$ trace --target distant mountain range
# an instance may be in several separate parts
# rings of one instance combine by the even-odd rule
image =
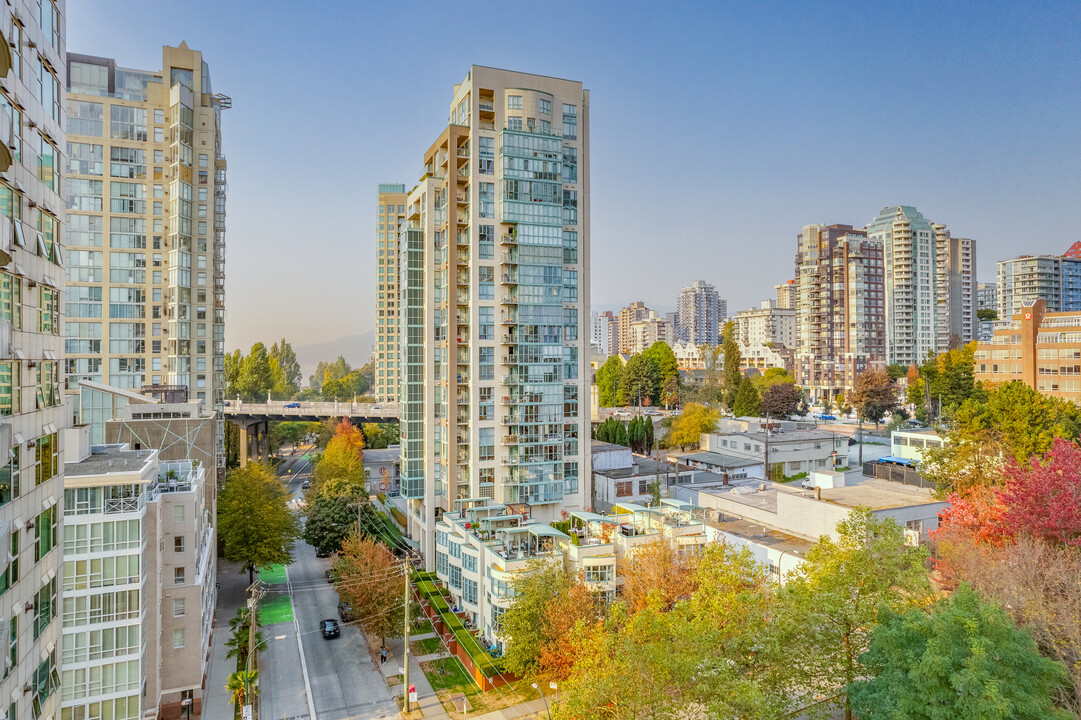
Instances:
[[[302,368],[303,386],[307,385],[309,376],[314,372],[317,365],[320,361],[331,362],[341,355],[355,370],[368,362],[374,343],[374,331],[370,331],[364,333],[349,335],[327,342],[295,346],[294,351]]]

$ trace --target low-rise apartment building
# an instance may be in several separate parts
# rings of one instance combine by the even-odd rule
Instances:
[[[891,448],[890,457],[917,463],[924,459],[924,450],[928,448],[941,448],[945,441],[938,433],[930,429],[922,430],[899,430],[891,433]]]
[[[617,568],[640,546],[660,539],[674,543],[681,552],[696,552],[710,540],[703,523],[694,517],[694,509],[685,503],[665,499],[655,508],[632,503],[618,503],[608,515],[581,510],[568,513],[566,520],[549,524],[533,520],[529,505],[506,506],[484,498],[454,500],[454,511],[444,513],[436,527],[436,577],[449,588],[455,608],[466,615],[466,626],[478,629],[486,647],[495,647],[497,655],[505,649],[500,633],[500,619],[512,602],[514,581],[532,568],[537,560],[564,561],[573,572],[580,573],[595,594],[611,602],[618,586]]]
[[[778,481],[784,477],[847,466],[848,460],[848,437],[823,430],[772,430],[768,432],[727,432],[703,434],[700,449],[733,457],[769,463],[769,477]]]
[[[665,462],[654,458],[633,454],[630,448],[610,443],[595,441],[591,442],[592,459],[593,509],[608,513],[616,504],[631,503],[648,503],[654,498],[649,486],[659,482],[661,499],[672,497],[672,486],[693,481],[696,474],[694,468],[674,462]]]
[[[1025,300],[1019,313],[996,322],[991,342],[978,344],[975,356],[975,378],[979,381],[998,384],[1017,380],[1044,394],[1081,403],[1081,312],[1048,312],[1044,299]]]

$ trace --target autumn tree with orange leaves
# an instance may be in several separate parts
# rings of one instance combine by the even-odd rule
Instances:
[[[571,633],[579,623],[589,624],[595,622],[600,616],[597,602],[588,586],[577,576],[570,573],[561,562],[540,560],[534,563],[528,572],[514,583],[515,599],[502,618],[502,635],[509,644],[503,660],[508,671],[521,676],[534,675],[563,679],[575,664],[581,648],[571,642]]]
[[[334,436],[329,442],[320,459],[316,462],[313,472],[313,494],[337,497],[356,498],[367,494],[367,489],[363,465],[364,440],[361,431],[347,419],[343,419],[338,425]]]
[[[657,594],[664,609],[670,609],[678,599],[691,595],[696,588],[696,572],[699,560],[699,555],[681,555],[673,544],[665,538],[659,538],[634,548],[617,572],[623,580],[622,598],[632,612],[637,611],[645,607],[651,594]]]

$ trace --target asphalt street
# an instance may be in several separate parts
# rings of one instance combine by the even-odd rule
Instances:
[[[360,631],[352,626],[342,625],[340,638],[324,639],[319,630],[320,619],[337,618],[338,594],[326,580],[325,571],[331,567],[331,559],[316,558],[314,549],[301,540],[296,545],[293,563],[287,568],[288,584],[266,586],[269,594],[288,594],[292,597],[294,621],[267,626],[263,635],[268,638],[260,657],[261,717],[269,719],[301,720],[310,718],[313,705],[317,720],[374,720],[399,717],[398,710],[382,676],[372,660]],[[296,498],[303,496],[302,484],[309,476],[312,465],[299,454],[285,458],[278,468],[278,476],[286,478]]]

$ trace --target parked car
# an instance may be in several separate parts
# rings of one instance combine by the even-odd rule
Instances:
[[[302,489],[306,489],[310,488],[311,484],[310,480],[304,480],[302,484]]]
[[[298,402],[288,402],[290,403],[285,403],[284,407],[287,408],[300,408],[301,404]]]
[[[335,638],[340,636],[340,629],[338,621],[334,619],[325,619],[320,622],[320,629],[324,639],[328,639]]]
[[[316,558],[326,558],[330,556],[330,551],[325,550],[316,548]]]
[[[335,572],[331,569],[325,570],[325,576],[328,583],[333,583],[335,580]]]
[[[823,420],[834,420],[838,419],[833,415],[829,414],[822,414],[818,416],[818,419]]]
[[[342,621],[347,623],[352,621],[353,617],[353,612],[351,604],[339,601],[338,606],[338,613]]]

